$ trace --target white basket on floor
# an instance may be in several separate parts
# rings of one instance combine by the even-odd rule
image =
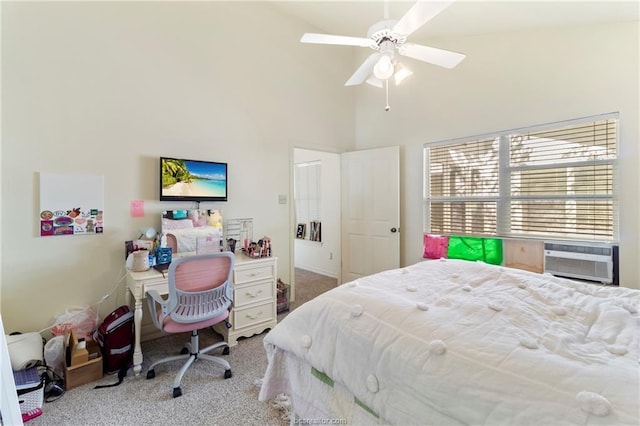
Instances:
[[[26,389],[22,389],[17,391],[18,395],[18,400],[20,404],[20,409],[23,414],[27,412],[38,408],[42,408],[43,404],[44,394],[44,381],[41,381],[40,384],[32,388]]]

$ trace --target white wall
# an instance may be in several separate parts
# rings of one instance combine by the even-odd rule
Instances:
[[[117,284],[117,294],[100,307],[103,315],[123,302],[123,241],[135,237],[140,226],[159,225],[159,212],[169,207],[190,207],[191,203],[158,203],[157,173],[159,155],[227,161],[230,165],[230,201],[202,206],[222,209],[227,217],[254,217],[254,234],[271,236],[279,263],[279,276],[290,283],[291,205],[278,205],[278,194],[290,194],[291,154],[295,145],[336,152],[401,144],[402,264],[420,260],[422,228],[422,147],[424,143],[614,111],[620,111],[621,238],[620,245],[622,285],[637,287],[640,281],[639,170],[639,32],[637,23],[423,41],[411,40],[467,53],[467,59],[452,71],[406,59],[415,73],[402,87],[390,89],[391,112],[384,112],[384,93],[367,85],[347,90],[342,84],[367,53],[365,49],[343,49],[299,44],[299,36],[310,27],[279,15],[267,4],[259,2],[0,2],[2,47],[1,243],[1,309],[6,332],[40,330],[64,309],[95,302]],[[105,176],[106,233],[100,236],[39,238],[38,233],[38,175],[39,171],[100,174]],[[130,201],[145,200],[146,216],[140,220],[129,217]]]
[[[414,73],[402,86],[389,88],[391,111],[384,112],[384,92],[367,85],[358,88],[356,111],[357,149],[400,144],[403,148],[401,190],[402,222],[402,263],[406,265],[419,261],[421,253],[423,226],[423,173],[422,152],[424,143],[483,134],[496,131],[565,120],[616,111],[620,112],[619,170],[620,174],[620,285],[638,288],[640,284],[640,224],[639,162],[640,156],[639,59],[640,43],[638,22],[543,30],[437,40],[411,40],[421,43],[465,53],[467,57],[457,68],[449,70],[406,59],[402,60]],[[359,63],[364,57],[357,57],[354,63]]]
[[[290,283],[290,206],[278,204],[278,194],[286,194],[289,199],[292,146],[315,146],[338,152],[352,147],[354,134],[354,91],[344,89],[344,76],[351,72],[351,52],[324,48],[312,49],[297,42],[308,26],[290,21],[262,2],[2,2],[2,205],[2,299],[1,309],[6,331],[37,331],[51,324],[54,316],[73,306],[85,306],[100,299],[117,283],[117,297],[111,297],[101,307],[102,316],[123,302],[123,241],[137,237],[139,227],[160,224],[160,210],[175,207],[191,207],[193,203],[159,203],[158,198],[158,161],[159,155],[229,162],[229,201],[225,203],[202,203],[201,208],[221,208],[226,217],[254,217],[254,234],[271,236],[281,279]],[[39,200],[38,171],[104,175],[105,231],[104,235],[38,237]],[[131,218],[129,210],[131,200],[145,200],[145,218]]]
[[[325,152],[302,149],[294,149],[294,164],[315,161],[321,161],[321,207],[322,239],[321,243],[298,239],[294,240],[294,258],[295,266],[307,270],[339,279],[340,269],[340,229],[341,225],[340,218],[340,179],[341,173],[340,164],[340,155],[336,153]]]

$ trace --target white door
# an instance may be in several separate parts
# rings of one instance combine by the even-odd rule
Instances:
[[[400,257],[399,164],[399,147],[383,148],[350,152],[342,154],[342,195],[341,199],[342,211],[342,258],[341,279],[343,283],[374,273],[399,267]]]

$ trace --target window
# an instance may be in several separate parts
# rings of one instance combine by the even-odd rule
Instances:
[[[533,238],[555,238],[606,241],[615,241],[617,237],[617,195],[616,188],[617,138],[618,114],[607,115],[493,134],[477,138],[426,144],[424,148],[425,172],[425,228],[429,233],[444,234]]]

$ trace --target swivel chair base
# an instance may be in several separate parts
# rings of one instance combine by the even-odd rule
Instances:
[[[232,377],[232,372],[229,363],[225,360],[219,357],[209,355],[208,352],[224,346],[223,353],[225,355],[229,354],[229,345],[225,342],[219,342],[200,350],[199,347],[199,338],[197,330],[194,330],[191,335],[191,340],[185,346],[180,355],[168,357],[155,362],[150,366],[147,372],[147,379],[151,379],[155,378],[155,366],[164,363],[182,359],[187,360],[176,376],[173,383],[173,397],[175,398],[182,395],[182,391],[180,386],[182,378],[187,370],[193,362],[199,359],[203,359],[211,361],[225,369],[224,378],[227,379]]]

